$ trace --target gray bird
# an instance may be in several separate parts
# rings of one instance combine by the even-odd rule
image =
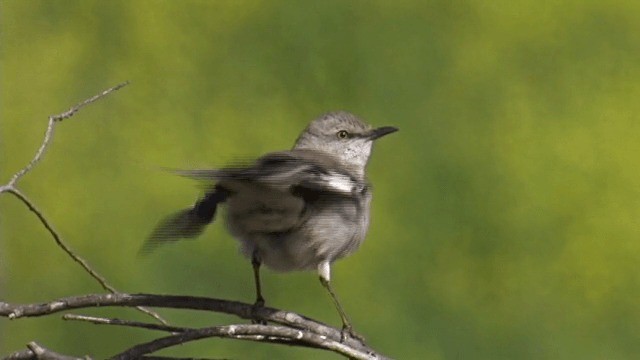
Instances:
[[[334,112],[323,115],[311,122],[298,138],[292,150],[270,153],[260,158],[253,165],[203,170],[177,170],[178,174],[210,183],[207,193],[191,207],[168,217],[159,223],[141,250],[146,253],[160,244],[198,236],[214,218],[218,204],[227,203],[226,225],[229,231],[241,244],[242,253],[252,261],[256,290],[255,307],[264,306],[259,275],[261,263],[276,271],[309,270],[314,269],[318,271],[321,283],[329,293],[343,322],[343,332],[355,336],[350,322],[330,284],[331,266],[333,262],[354,252],[364,240],[369,224],[371,189],[364,175],[374,140],[398,130],[394,127],[387,126],[374,129],[354,115],[346,112]]]

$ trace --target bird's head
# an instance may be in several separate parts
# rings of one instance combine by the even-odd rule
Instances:
[[[357,172],[363,174],[369,158],[374,140],[399,130],[397,128],[388,126],[373,128],[355,115],[342,111],[325,114],[312,121],[297,139],[294,149],[305,149],[325,152],[333,156],[343,164]]]

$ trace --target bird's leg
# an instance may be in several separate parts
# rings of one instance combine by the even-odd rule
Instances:
[[[253,306],[253,318],[254,316],[253,323],[266,324],[266,321],[261,321],[257,319],[257,315],[256,313],[258,309],[264,307],[265,301],[262,295],[259,271],[260,270],[261,262],[256,250],[252,255],[252,265],[253,269],[254,279],[256,290],[256,299]]]
[[[346,334],[364,343],[365,339],[354,331],[352,326],[346,314],[330,284],[330,262],[321,262],[318,267],[319,277],[320,281],[323,286],[328,292],[341,318],[342,322],[341,343],[346,339]]]
[[[259,270],[260,270],[261,262],[256,252],[253,253],[252,260],[252,264],[254,276],[254,280],[256,289],[256,300],[254,305],[260,307],[264,306],[265,301],[262,295]]]

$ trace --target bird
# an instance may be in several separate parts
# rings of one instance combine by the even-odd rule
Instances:
[[[331,284],[331,266],[334,262],[351,254],[358,249],[365,239],[370,221],[371,186],[366,177],[366,170],[374,141],[399,129],[393,126],[373,127],[349,112],[337,111],[324,114],[311,121],[298,137],[292,149],[269,153],[248,164],[242,164],[216,169],[173,170],[177,174],[206,183],[206,193],[190,207],[164,218],[148,237],[141,250],[145,254],[162,244],[198,237],[214,219],[219,205],[226,205],[226,226],[231,235],[239,241],[242,254],[251,260],[255,284],[256,296],[254,309],[265,305],[260,279],[260,269],[262,265],[279,272],[316,270],[322,285],[328,292],[342,321],[342,335],[362,339],[355,331]]]

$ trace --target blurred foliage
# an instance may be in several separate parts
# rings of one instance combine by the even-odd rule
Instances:
[[[162,173],[161,167],[221,166],[238,158],[289,148],[307,121],[328,110],[344,109],[360,115],[375,125],[396,125],[402,130],[378,143],[369,171],[375,190],[372,227],[362,250],[334,266],[335,286],[358,331],[380,352],[405,359],[628,359],[640,356],[640,168],[635,165],[640,149],[640,3],[633,1],[323,1],[58,1],[8,0],[0,2],[1,106],[0,178],[3,183],[32,157],[43,136],[47,117],[124,79],[132,84],[62,123],[44,160],[20,185],[72,246],[122,291],[203,295],[252,301],[253,289],[250,266],[219,222],[199,240],[172,246],[144,259],[135,256],[144,238],[162,216],[190,204],[200,192],[191,182]],[[59,250],[32,214],[12,197],[1,196],[0,298],[13,302],[40,302],[58,297],[100,291],[96,284]],[[105,357],[122,348],[159,335],[145,331],[63,322],[55,317],[10,321],[0,318],[0,354],[8,354],[34,339],[60,352]],[[297,311],[338,326],[340,320],[313,273],[264,274],[267,304]],[[336,358],[332,354],[275,346],[208,339],[163,353],[171,355],[246,358]],[[209,325],[231,318],[172,311],[163,312],[173,323]],[[134,310],[107,309],[83,312],[146,320]]]

